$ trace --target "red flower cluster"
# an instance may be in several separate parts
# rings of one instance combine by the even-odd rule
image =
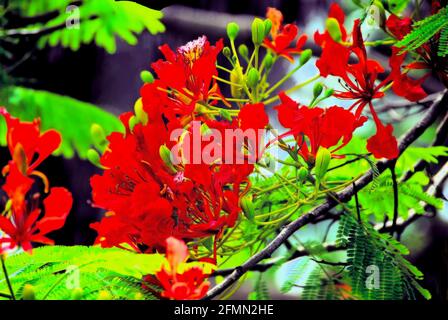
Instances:
[[[263,43],[264,46],[269,49],[277,55],[285,58],[292,63],[294,61],[292,55],[296,54],[300,54],[303,50],[302,49],[305,44],[307,40],[307,35],[304,34],[300,36],[293,47],[290,46],[297,37],[299,29],[295,24],[289,24],[283,25],[283,17],[282,13],[278,10],[274,8],[268,8],[266,16],[272,23],[271,34],[272,40],[266,38]]]
[[[240,164],[235,161],[227,163],[221,159],[211,163],[185,161],[184,150],[188,147],[195,152],[192,139],[187,142],[185,137],[193,133],[195,120],[201,119],[206,127],[223,133],[227,130],[264,128],[268,121],[263,104],[243,106],[240,115],[231,122],[216,118],[200,111],[214,102],[208,99],[221,93],[213,78],[216,73],[216,56],[222,45],[220,41],[214,48],[203,37],[178,49],[175,53],[166,46],[161,47],[167,59],[159,61],[152,65],[159,78],[151,84],[147,84],[141,89],[143,108],[149,118],[130,128],[129,121],[133,114],[125,114],[121,118],[126,128],[126,134],[114,133],[108,137],[110,144],[101,159],[101,164],[106,168],[103,174],[94,176],[91,180],[94,204],[109,211],[101,221],[91,226],[98,231],[97,242],[106,247],[128,245],[139,252],[165,251],[166,239],[172,236],[186,241],[213,236],[216,244],[226,227],[233,227],[240,211],[239,201],[249,174],[253,171],[253,165],[246,162]],[[247,157],[245,151],[259,141],[241,140],[241,145],[231,142],[236,158]],[[208,145],[201,145],[199,153],[210,146],[219,148],[228,144],[224,141],[211,141]],[[172,140],[173,131],[181,129],[182,135]],[[171,161],[160,155],[168,150]],[[255,110],[260,116],[253,117]]]
[[[200,299],[205,296],[210,285],[206,279],[208,275],[203,272],[202,268],[195,266],[190,268],[186,262],[187,262],[189,255],[188,249],[184,242],[172,237],[166,239],[167,249],[166,255],[167,265],[163,266],[161,270],[157,272],[156,277],[163,289],[162,296],[169,299],[180,300],[193,300]]]
[[[345,19],[343,11],[337,4],[333,4],[329,13],[329,18],[335,20],[339,26],[341,37],[340,41],[335,41],[328,29],[323,34],[316,32],[315,37],[316,43],[323,48],[322,54],[316,65],[324,77],[331,75],[339,78],[342,85],[346,90],[336,92],[335,96],[342,99],[357,100],[350,108],[355,110],[356,118],[360,116],[366,105],[369,105],[377,130],[376,134],[368,140],[367,148],[377,158],[387,158],[392,159],[398,157],[398,149],[396,140],[392,133],[393,129],[391,125],[383,125],[376,113],[372,103],[373,100],[384,97],[382,89],[391,84],[395,93],[413,101],[424,98],[426,94],[420,86],[425,79],[413,80],[401,71],[401,65],[405,57],[397,55],[398,51],[394,50],[390,63],[392,72],[382,81],[377,84],[378,75],[385,72],[384,68],[376,61],[368,58],[360,28],[360,20],[355,21],[352,33],[352,44],[347,44],[349,38],[343,24]],[[355,63],[349,63],[349,59],[352,54],[359,60]]]
[[[301,106],[283,93],[280,93],[281,104],[275,107],[278,112],[278,118],[283,127],[291,129],[284,135],[294,135],[296,139],[298,147],[298,153],[302,156],[304,160],[313,163],[320,146],[330,150],[333,157],[340,157],[342,156],[334,154],[343,147],[348,144],[352,137],[353,132],[359,127],[363,125],[367,118],[362,116],[357,118],[349,111],[337,106],[324,109],[318,107],[310,108],[307,106]]]
[[[48,180],[44,174],[35,170],[40,163],[59,147],[61,140],[60,135],[55,131],[48,131],[42,134],[40,132],[40,123],[38,119],[31,123],[22,122],[10,116],[5,109],[0,108],[0,113],[5,119],[8,127],[7,136],[7,142],[12,158],[2,171],[6,178],[6,182],[2,188],[8,196],[10,205],[6,206],[5,211],[0,216],[0,229],[4,234],[0,240],[0,244],[10,244],[6,248],[1,245],[0,250],[13,249],[17,246],[21,246],[26,251],[32,251],[32,242],[48,244],[53,244],[52,240],[45,236],[52,231],[59,229],[63,226],[72,206],[72,196],[66,189],[57,187],[51,188],[49,194],[43,201],[44,214],[39,207],[40,194],[31,192],[34,181],[31,177],[35,176],[41,178],[45,185],[46,192],[48,192]]]

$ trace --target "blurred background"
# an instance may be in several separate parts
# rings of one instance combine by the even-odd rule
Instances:
[[[162,57],[157,47],[165,43],[174,48],[205,34],[212,43],[225,35],[225,28],[228,22],[236,20],[242,28],[238,41],[250,43],[250,25],[254,16],[264,16],[267,7],[275,7],[283,12],[285,22],[294,22],[309,35],[308,46],[318,55],[318,49],[313,46],[312,35],[318,29],[322,30],[329,6],[332,1],[320,0],[222,0],[168,1],[153,0],[137,2],[151,8],[161,10],[164,14],[162,21],[166,28],[166,32],[155,35],[144,32],[139,36],[137,45],[131,46],[121,40],[117,40],[117,50],[113,55],[93,44],[83,45],[76,52],[59,46],[36,49],[36,39],[31,36],[11,50],[14,57],[6,66],[15,65],[10,75],[17,79],[24,79],[26,86],[31,88],[49,91],[94,104],[116,115],[130,110],[139,96],[139,91],[142,84],[139,74],[143,70],[150,70],[150,63]],[[90,163],[75,156],[71,159],[52,157],[42,165],[41,171],[46,172],[53,185],[67,186],[73,193],[76,201],[72,211],[78,213],[69,215],[65,228],[54,233],[54,237],[59,244],[92,244],[96,233],[89,228],[89,224],[99,219],[101,212],[91,206],[89,177],[101,171]],[[411,260],[425,273],[424,286],[432,292],[434,299],[448,300],[448,213],[446,209],[439,213],[436,219],[421,219],[403,235],[403,241],[410,247],[412,254]],[[392,120],[395,115],[396,135],[400,134],[415,123],[419,116],[411,117],[407,121],[403,121],[399,114],[391,114]],[[311,62],[294,80],[300,82],[314,75],[316,70]],[[341,1],[344,8],[353,16],[360,15],[359,9],[349,1]],[[317,235],[324,233],[325,225],[320,228],[309,227],[302,236]],[[387,64],[384,48],[378,47],[371,55]],[[272,77],[274,79],[285,73],[291,66],[286,60]],[[430,79],[426,84],[427,92],[436,92],[442,88],[435,82]],[[1,164],[10,156],[5,148],[0,148]],[[305,92],[296,92],[295,98],[299,100]],[[235,297],[246,298],[244,289]],[[20,22],[12,19],[7,22],[13,25]],[[375,29],[370,32],[375,35]],[[443,143],[447,145],[446,137]]]

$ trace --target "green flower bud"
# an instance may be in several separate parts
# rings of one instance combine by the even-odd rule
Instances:
[[[243,212],[247,219],[253,221],[255,214],[255,207],[253,201],[253,197],[250,195],[241,197],[240,204],[243,211]]]
[[[310,49],[306,49],[301,53],[300,57],[299,62],[301,66],[302,66],[308,62],[311,59],[312,55],[312,50]]]
[[[235,40],[238,35],[240,28],[238,24],[234,22],[230,22],[227,26],[227,34],[230,40],[233,41]]]
[[[146,112],[144,111],[143,106],[142,99],[140,98],[135,102],[134,109],[134,110],[137,120],[144,125],[146,125],[148,121],[148,116]]]
[[[34,287],[30,284],[26,284],[23,289],[23,292],[22,296],[23,300],[36,300],[35,292]]]
[[[265,37],[265,25],[262,19],[258,18],[255,18],[252,24],[252,40],[255,45],[258,46],[262,44]]]
[[[83,298],[84,292],[83,294],[83,289],[81,288],[76,288],[72,290],[71,295],[71,300],[81,300]]]
[[[251,88],[255,88],[258,84],[260,78],[258,70],[254,68],[251,68],[248,73],[247,78],[247,85]]]
[[[142,293],[138,292],[136,294],[135,292],[134,299],[135,300],[143,300],[144,297]]]
[[[107,146],[107,143],[106,134],[103,128],[98,124],[95,123],[91,125],[90,131],[93,142],[94,145],[97,149],[102,150]]]
[[[330,88],[326,90],[324,94],[324,97],[327,98],[333,95],[334,93],[334,89]]]
[[[233,83],[238,84],[242,84],[243,82],[243,78],[242,80],[241,75],[237,68],[239,67],[237,67],[233,69],[230,75],[230,81]],[[243,93],[243,91],[242,87],[234,85],[231,85],[231,94],[233,98],[241,98]]]
[[[171,154],[171,153],[170,149],[165,145],[161,145],[159,149],[159,154],[162,160],[167,167],[174,173],[177,172],[172,163]]]
[[[238,49],[239,54],[244,58],[248,59],[249,57],[249,52],[248,47],[244,44],[243,44],[239,46]]]
[[[270,34],[272,27],[272,21],[270,19],[266,19],[265,21],[264,19],[264,24],[265,32],[264,37],[266,37]]]
[[[152,83],[154,82],[154,77],[152,73],[149,71],[145,70],[140,73],[140,77],[142,81],[142,82],[151,84]]]
[[[320,147],[318,151],[316,156],[315,167],[315,172],[316,180],[318,181],[322,181],[322,180],[326,174],[331,160],[331,155],[330,151],[326,148]]]
[[[315,84],[313,90],[313,94],[315,99],[319,97],[321,94],[323,90],[323,86],[322,83],[319,82]]]
[[[328,18],[326,21],[326,28],[328,32],[332,39],[336,42],[340,42],[342,39],[342,35],[339,23],[335,18]]]
[[[93,149],[89,149],[87,152],[87,158],[89,162],[96,166],[101,168],[102,167],[100,163],[100,157],[99,153],[95,150]]]
[[[305,182],[309,174],[309,172],[305,167],[301,167],[298,172],[298,176],[299,180],[301,183]]]
[[[268,70],[272,68],[274,62],[273,57],[270,53],[267,53],[263,60],[265,68]]]
[[[132,132],[134,128],[139,122],[136,116],[131,116],[129,120],[129,123],[128,123],[130,131]]]
[[[222,52],[225,57],[230,58],[231,56],[231,51],[229,47],[224,47],[222,51]]]
[[[111,295],[108,291],[103,290],[99,292],[97,300],[112,300],[112,296]]]

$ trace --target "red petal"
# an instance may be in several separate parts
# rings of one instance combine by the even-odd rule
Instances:
[[[72,196],[70,192],[64,188],[57,187],[51,189],[49,196],[44,200],[45,215],[41,220],[37,222],[36,226],[39,230],[39,235],[44,235],[52,231],[56,230],[60,228],[64,225],[66,218],[69,213],[72,206],[73,201]]]

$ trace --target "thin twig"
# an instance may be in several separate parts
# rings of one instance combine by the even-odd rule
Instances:
[[[0,258],[4,275],[7,283],[8,289],[9,289],[12,300],[16,300],[12,286],[8,275],[7,269],[5,263],[5,256],[3,255],[1,255]]]
[[[354,193],[354,188],[352,184],[337,194],[337,201],[333,198],[328,198],[328,200],[284,227],[276,237],[262,250],[250,258],[240,266],[233,270],[233,272],[220,283],[214,287],[209,291],[204,299],[210,299],[215,297],[224,291],[239,279],[239,278],[265,258],[270,257],[291,235],[304,226],[319,217],[325,214],[331,209],[341,202],[346,202],[350,200]],[[447,108],[448,95],[445,90],[428,110],[422,119],[402,137],[398,146],[400,155],[401,154],[435,122],[441,113],[446,112]],[[372,181],[374,174],[373,170],[371,169],[354,183],[359,191]],[[384,160],[377,163],[377,168],[380,173],[384,172],[396,160]]]

